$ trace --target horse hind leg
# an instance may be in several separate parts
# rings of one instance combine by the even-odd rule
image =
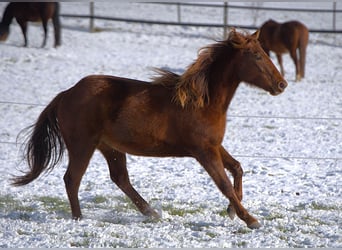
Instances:
[[[302,35],[301,40],[300,38],[299,48],[299,52],[300,70],[300,74],[303,79],[305,76],[305,72],[306,54],[306,50],[308,42],[308,32],[309,31],[305,30]]]
[[[85,147],[83,145],[78,147],[72,147],[77,150],[73,150],[68,147],[69,158],[69,162],[67,170],[64,176],[64,179],[66,190],[71,208],[72,212],[72,217],[75,219],[80,219],[82,216],[80,205],[78,197],[78,193],[81,180],[85,172],[95,149],[93,146]]]
[[[105,158],[108,164],[110,173],[111,180],[127,195],[136,206],[142,214],[151,217],[159,219],[160,215],[153,209],[150,206],[140,195],[133,187],[130,182],[128,173],[126,165],[126,155],[113,149],[107,145],[101,144],[99,147],[99,149]]]

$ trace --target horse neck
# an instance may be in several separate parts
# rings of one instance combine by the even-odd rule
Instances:
[[[3,17],[1,23],[4,25],[9,26],[11,23],[14,16],[14,15],[13,11],[14,13],[13,7],[11,2],[6,8],[4,12]]]
[[[211,74],[209,87],[210,89],[210,105],[217,110],[221,110],[222,112],[226,113],[239,84],[239,80],[235,76],[235,71],[232,62],[228,62],[220,67],[213,67]]]

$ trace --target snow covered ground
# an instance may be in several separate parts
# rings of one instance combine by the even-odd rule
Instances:
[[[42,28],[38,25],[29,25],[29,48],[22,48],[23,39],[18,25],[14,22],[8,41],[0,45],[0,177],[0,247],[224,247],[342,247],[342,64],[342,35],[322,34],[311,34],[307,57],[306,78],[299,83],[294,82],[294,67],[288,56],[284,56],[284,65],[289,86],[281,96],[273,97],[260,90],[241,84],[230,107],[224,144],[228,151],[240,161],[244,169],[244,206],[259,219],[263,226],[260,230],[249,230],[239,218],[232,221],[227,217],[225,210],[228,203],[207,174],[196,161],[190,158],[157,158],[128,156],[128,167],[133,186],[162,214],[162,219],[154,222],[142,216],[125,196],[110,180],[105,162],[98,153],[95,154],[82,181],[79,194],[84,220],[72,221],[62,178],[66,168],[67,158],[57,169],[26,186],[18,188],[10,186],[9,178],[28,166],[20,158],[19,146],[15,142],[19,131],[34,122],[44,107],[57,93],[72,86],[86,74],[108,74],[147,80],[154,74],[148,67],[164,67],[180,73],[195,59],[198,48],[213,42],[212,38],[223,34],[220,29],[199,28],[117,23],[106,21],[96,21],[96,25],[104,30],[93,33],[87,32],[88,20],[63,18],[62,46],[56,49],[52,48],[52,29],[51,25],[47,48],[39,48],[42,41]],[[113,8],[116,15],[132,17],[142,15],[156,19],[176,14],[168,10],[151,12],[151,8],[172,8],[145,4],[118,4],[102,3],[96,3],[99,13],[108,15]],[[62,3],[62,13],[87,13],[88,3]],[[222,15],[209,12],[196,13],[189,7],[185,15],[193,21],[204,20],[208,15],[217,16]],[[232,11],[236,23],[246,22],[249,17]],[[320,18],[306,20],[308,26],[317,27],[324,23]],[[283,21],[289,17],[280,13],[275,19]],[[256,19],[259,25],[266,16],[258,14]],[[1,14],[7,3],[0,3]]]

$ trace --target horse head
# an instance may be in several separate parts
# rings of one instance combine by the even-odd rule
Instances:
[[[258,40],[259,30],[251,35],[244,35],[233,30],[229,35],[227,40],[232,46],[235,51],[236,76],[239,82],[242,81],[254,86],[261,88],[268,92],[272,95],[277,95],[283,92],[287,86],[287,82],[286,82],[281,74],[274,65],[269,57],[262,48]]]

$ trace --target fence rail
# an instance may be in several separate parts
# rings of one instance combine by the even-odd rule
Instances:
[[[229,9],[253,10],[272,11],[303,12],[318,13],[326,13],[332,15],[332,29],[318,29],[309,27],[309,31],[312,33],[342,33],[342,29],[336,29],[336,14],[342,13],[342,10],[336,9],[336,3],[332,3],[332,9],[314,9],[292,8],[277,8],[271,7],[249,6],[243,6],[231,5],[226,2],[222,4],[210,4],[188,3],[147,3],[145,4],[164,5],[170,5],[177,6],[177,21],[148,20],[146,19],[137,19],[117,17],[96,15],[94,8],[95,3],[90,3],[90,9],[89,14],[81,14],[83,15],[75,14],[61,14],[62,17],[69,18],[81,18],[90,20],[90,30],[93,30],[94,24],[94,20],[104,20],[120,22],[135,23],[162,25],[184,26],[195,27],[204,27],[221,28],[224,30],[224,34],[226,34],[229,27],[233,27],[250,30],[255,30],[259,28],[258,26],[254,25],[246,25],[230,23],[227,20],[229,15],[228,14]],[[209,23],[187,22],[181,22],[181,7],[184,6],[219,8],[223,9],[222,23]]]

